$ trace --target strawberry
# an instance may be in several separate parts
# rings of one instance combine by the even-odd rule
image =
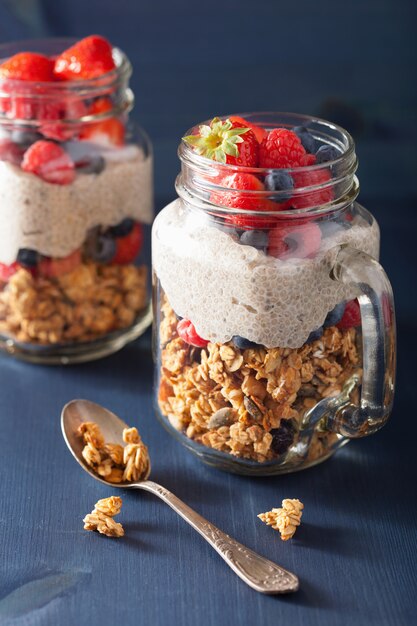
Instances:
[[[234,191],[217,191],[212,193],[210,197],[211,202],[227,208],[238,209],[249,211],[273,211],[277,210],[277,204],[263,197],[262,192],[266,190],[263,184],[255,175],[240,172],[225,176],[217,181],[220,186],[232,189]],[[272,225],[262,217],[254,216],[252,217],[245,214],[227,216],[227,221],[241,228],[247,229],[262,228],[267,228]]]
[[[355,299],[350,301],[346,305],[345,310],[342,318],[336,326],[340,329],[346,329],[354,327],[360,326],[361,322],[361,317],[359,301]]]
[[[277,128],[270,131],[261,143],[259,151],[259,163],[260,167],[273,169],[278,168],[292,168],[304,165],[304,159],[306,152],[298,136],[292,131],[282,128]]]
[[[19,269],[21,267],[19,263],[15,262],[9,265],[2,263],[0,263],[0,282],[2,282],[7,283],[9,280]]]
[[[177,327],[177,332],[179,336],[182,340],[188,344],[196,347],[203,348],[207,346],[209,342],[198,335],[194,326],[190,320],[183,319],[178,322]]]
[[[62,147],[52,142],[44,140],[39,140],[30,146],[24,154],[23,161],[21,166],[24,171],[33,173],[49,183],[64,185],[72,183],[75,178],[75,173],[74,164],[72,160]]]
[[[39,262],[38,269],[40,275],[47,278],[55,278],[72,271],[81,264],[81,250],[78,249],[66,257],[60,258],[45,257]]]
[[[11,57],[6,61],[0,65],[0,78],[26,81],[49,82],[54,80],[54,63],[52,59],[40,54],[29,52],[21,52]]]
[[[321,246],[321,230],[315,222],[285,220],[281,222],[272,229],[269,234],[269,239],[268,254],[277,258],[284,260],[291,258],[313,258]]]
[[[75,123],[69,124],[64,122],[64,120],[70,120],[75,122],[87,114],[87,108],[82,100],[69,96],[59,102],[54,102],[42,103],[37,112],[37,118],[42,121],[40,128],[40,132],[46,137],[58,141],[67,141],[79,133],[81,125]]]
[[[249,167],[258,167],[259,147],[257,139],[253,131],[239,122],[232,122],[229,118],[224,121],[219,118],[214,118],[209,125],[201,125],[197,134],[190,135],[182,138],[184,141],[195,149],[196,153],[207,158],[229,165],[237,165]]]
[[[118,264],[127,264],[133,262],[137,256],[143,244],[143,229],[140,223],[135,223],[130,233],[123,237],[118,237],[116,240],[116,252],[111,262]]]
[[[55,77],[61,80],[80,80],[96,78],[105,74],[115,69],[115,65],[112,54],[112,48],[110,43],[103,37],[96,35],[92,35],[81,40],[60,54],[55,61],[54,71]]]
[[[292,208],[301,209],[328,204],[334,197],[334,191],[332,185],[319,189],[309,191],[300,195],[295,194],[291,201]],[[327,183],[332,180],[331,173],[327,168],[322,170],[302,171],[297,171],[293,172],[294,188],[310,187]],[[315,155],[307,154],[302,165],[314,165],[316,161]]]
[[[233,122],[231,123],[236,123],[243,127],[247,127],[251,129],[255,135],[257,139],[258,143],[262,143],[263,139],[267,136],[267,130],[248,121],[244,118],[237,116],[230,116],[229,120]]]
[[[80,138],[104,145],[115,145],[120,146],[124,145],[125,139],[125,128],[123,123],[118,119],[114,117],[110,117],[101,121],[91,123],[83,127],[80,134]],[[87,112],[91,115],[96,115],[105,114],[113,109],[113,103],[107,98],[98,98],[91,106]]]

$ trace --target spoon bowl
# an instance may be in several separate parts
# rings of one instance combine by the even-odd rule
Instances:
[[[83,439],[78,433],[79,426],[84,422],[95,422],[100,429],[106,442],[124,445],[122,434],[124,428],[128,428],[127,424],[109,410],[91,401],[78,399],[70,402],[64,406],[61,416],[62,432],[66,443],[75,459],[89,475],[110,487],[133,488],[145,490],[157,496],[174,510],[201,535],[219,554],[228,565],[244,582],[257,591],[266,594],[282,594],[296,591],[300,585],[297,576],[282,567],[263,557],[241,544],[194,511],[166,488],[148,479],[150,472],[150,463],[146,476],[138,482],[111,483],[95,473],[82,457]]]

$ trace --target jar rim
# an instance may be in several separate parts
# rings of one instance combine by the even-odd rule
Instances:
[[[227,214],[247,214],[259,216],[298,217],[308,214],[318,214],[336,210],[352,203],[358,195],[359,184],[355,174],[358,165],[353,137],[339,125],[317,117],[296,113],[267,111],[219,116],[222,121],[230,117],[238,116],[267,130],[278,127],[291,129],[297,126],[304,126],[309,130],[315,139],[337,148],[340,153],[335,159],[323,163],[291,168],[266,168],[224,164],[199,155],[183,138],[178,149],[178,155],[182,164],[182,170],[176,181],[177,192],[185,201],[205,210],[212,210],[214,206],[217,211]],[[220,194],[233,192],[260,199],[273,196],[277,202],[288,192],[263,190],[250,192],[223,186],[217,182],[227,175],[239,173],[251,174],[260,178],[277,171],[293,175],[311,175],[311,179],[316,183],[294,189],[294,195],[299,197],[307,193],[313,194],[332,187],[337,190],[337,196],[331,203],[299,208],[268,210],[251,210],[227,208],[212,201],[211,196],[213,192]],[[328,182],[317,181],[321,173],[332,171],[332,177]],[[184,134],[192,135],[200,125],[211,124],[210,120],[194,125]]]

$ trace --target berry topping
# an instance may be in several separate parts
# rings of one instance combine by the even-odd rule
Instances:
[[[226,176],[217,182],[222,187],[233,189],[235,191],[217,191],[212,193],[210,199],[213,203],[228,208],[238,209],[250,211],[276,210],[276,204],[265,198],[259,192],[264,192],[264,185],[256,176],[240,172]],[[272,225],[261,217],[254,217],[243,215],[232,215],[228,217],[228,221],[238,228],[245,229],[267,228]]]
[[[0,139],[0,161],[6,161],[12,163],[16,165],[20,165],[23,157],[24,152],[24,148],[14,143],[8,139]]]
[[[17,257],[17,262],[22,266],[26,268],[33,268],[37,266],[39,258],[39,256],[36,250],[23,248],[19,249]]]
[[[330,145],[323,145],[317,150],[316,155],[316,162],[319,164],[335,160],[337,158],[340,156],[340,152],[334,147]]]
[[[311,153],[315,153],[317,148],[316,147],[316,141],[307,128],[303,126],[293,127],[293,132],[298,136],[306,152]]]
[[[15,262],[9,265],[1,263],[0,264],[0,282],[8,282],[11,277],[17,272],[20,267],[19,263]]]
[[[312,343],[322,337],[324,331],[323,326],[322,326],[317,329],[312,331],[309,335],[305,343],[308,344]]]
[[[243,350],[248,349],[255,349],[261,347],[262,347],[261,344],[256,343],[249,340],[243,337],[236,335],[232,337],[232,341],[236,347]]]
[[[292,131],[282,128],[278,128],[270,131],[261,143],[259,153],[259,166],[265,168],[289,168],[304,166],[304,157],[306,152],[298,136]]]
[[[206,347],[209,342],[205,340],[198,335],[194,326],[190,320],[183,319],[178,322],[177,327],[177,332],[180,338],[185,342],[193,346],[201,348]]]
[[[286,200],[290,198],[292,194],[292,190],[294,187],[294,183],[293,179],[290,174],[284,171],[275,171],[268,174],[265,178],[265,188],[270,191],[289,192],[287,193],[281,193],[279,196],[279,202]]]
[[[285,453],[291,445],[293,443],[295,431],[291,421],[282,419],[280,423],[280,427],[277,429],[273,429],[270,431],[272,436],[271,448],[276,454],[280,455]]]
[[[345,329],[360,326],[361,322],[361,318],[360,307],[359,303],[357,299],[347,302],[343,315],[340,321],[336,326],[341,329]]]
[[[74,164],[69,156],[62,147],[52,142],[44,140],[41,140],[36,142],[28,148],[23,157],[22,168],[24,171],[33,173],[49,183],[64,185],[72,183],[75,177]]]
[[[92,155],[92,156],[83,160],[76,162],[75,165],[77,173],[88,174],[100,174],[104,170],[106,165],[105,160],[102,156],[98,155]]]
[[[54,278],[70,272],[80,265],[81,261],[81,251],[79,248],[66,257],[60,258],[44,257],[40,262],[38,267],[39,271],[39,274],[47,278]]]
[[[105,74],[115,69],[115,64],[112,55],[112,49],[111,45],[104,37],[93,35],[83,39],[60,54],[55,61],[54,72],[56,77],[61,80],[79,80],[96,78]]]
[[[198,134],[183,137],[184,141],[193,147],[197,154],[221,163],[251,167],[257,167],[258,163],[259,146],[258,141],[253,131],[239,122],[234,122],[229,119],[224,121],[218,118],[214,118],[209,125],[200,125]]]
[[[267,232],[260,230],[249,230],[242,233],[240,237],[240,243],[254,247],[259,250],[265,251],[268,246],[268,236]]]
[[[125,264],[133,262],[137,256],[142,246],[143,240],[143,230],[141,224],[135,223],[134,227],[128,235],[122,237],[118,237],[116,241],[116,253],[113,259],[113,262],[119,264]]]
[[[115,237],[123,237],[129,235],[133,229],[135,224],[134,220],[130,218],[126,218],[116,225],[109,228],[109,232]]]
[[[343,301],[335,306],[327,315],[324,321],[323,325],[325,328],[331,326],[338,324],[341,320],[343,316],[345,309],[345,302]]]
[[[103,120],[84,125],[80,133],[80,138],[107,146],[122,146],[125,142],[125,126],[117,117],[109,117]],[[110,99],[106,98],[99,98],[93,102],[88,111],[89,115],[102,115],[111,111],[114,107]]]
[[[47,82],[54,80],[53,67],[54,69],[54,61],[43,55],[30,52],[22,52],[13,56],[0,65],[0,78],[26,81]]]
[[[109,234],[98,233],[88,241],[86,248],[86,253],[94,260],[100,263],[107,263],[113,260],[116,250],[116,240]]]
[[[310,187],[324,185],[323,188],[313,189],[299,195],[294,195],[291,201],[292,207],[296,209],[303,209],[330,203],[334,196],[333,186],[328,184],[331,179],[331,174],[326,168],[325,170],[309,171],[298,171],[293,174],[296,189],[304,187]]]
[[[295,223],[293,224],[286,222],[280,224],[271,230],[269,234],[269,242],[268,253],[272,256],[284,260],[292,258],[313,258],[321,246],[321,231],[317,224],[313,222]]]
[[[229,120],[240,125],[240,126],[247,127],[251,129],[255,135],[260,144],[264,138],[267,134],[267,131],[263,128],[252,123],[241,117],[237,116],[230,116]]]

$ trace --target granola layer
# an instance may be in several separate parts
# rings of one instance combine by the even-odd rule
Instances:
[[[162,318],[160,324],[161,366],[158,399],[160,410],[173,426],[189,438],[206,446],[240,458],[249,459],[262,463],[282,456],[296,442],[304,414],[323,398],[337,396],[348,378],[359,369],[359,355],[356,343],[357,331],[353,328],[341,330],[335,326],[326,328],[321,338],[299,348],[261,348],[241,350],[232,343],[209,343],[205,349],[195,348],[185,343],[176,332],[178,318],[165,297],[162,304]],[[337,435],[317,432],[311,442],[309,460],[324,456],[337,439]]]
[[[4,290],[0,294],[0,333],[21,342],[40,344],[55,344],[90,341],[101,337],[110,332],[131,326],[147,304],[146,282],[147,266],[121,265],[103,265],[92,262],[80,264],[76,269],[57,278],[33,277],[29,271],[21,268],[12,276]]]

